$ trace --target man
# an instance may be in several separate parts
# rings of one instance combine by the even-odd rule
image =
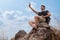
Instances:
[[[31,7],[31,3],[30,2],[29,7],[32,11],[38,15],[38,16],[33,17],[35,18],[35,21],[29,21],[29,23],[32,27],[36,27],[36,24],[39,23],[39,19],[42,17],[45,18],[45,23],[49,24],[50,20],[50,17],[51,15],[48,10],[45,10],[45,6],[43,5],[41,5],[41,12],[36,11],[36,10]]]

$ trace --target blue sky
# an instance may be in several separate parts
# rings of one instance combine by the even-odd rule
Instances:
[[[47,10],[49,10],[52,15],[51,18],[52,16],[52,20],[54,20],[54,18],[58,18],[56,19],[60,20],[60,7],[59,3],[60,5],[60,0],[0,0],[0,30],[1,33],[0,34],[0,36],[3,32],[2,32],[3,30],[6,37],[6,34],[10,40],[11,37],[15,37],[13,36],[20,30],[25,30],[26,32],[30,32],[31,28],[32,29],[30,25],[28,23],[29,20],[33,20],[35,15],[37,15],[33,13],[35,12],[33,12],[28,8],[28,4],[31,2],[32,3],[32,7],[36,9],[38,11],[40,11],[40,5],[43,4],[45,5]],[[56,21],[55,19],[54,23]],[[59,28],[58,26],[57,28]],[[53,22],[52,23],[53,25]]]

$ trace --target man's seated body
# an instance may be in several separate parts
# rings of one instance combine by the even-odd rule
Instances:
[[[29,4],[29,8],[39,16],[35,16],[34,19],[34,21],[29,21],[29,23],[31,26],[36,28],[38,23],[42,22],[40,21],[47,23],[48,25],[50,21],[50,17],[51,15],[48,10],[45,10],[45,6],[43,5],[41,5],[41,12],[38,12],[31,7],[31,4]]]

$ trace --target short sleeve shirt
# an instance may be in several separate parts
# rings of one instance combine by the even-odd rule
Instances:
[[[49,11],[47,10],[45,11],[39,12],[38,15],[40,16],[44,15],[42,16],[46,16],[47,15]],[[46,21],[49,21],[47,20],[51,18],[50,17],[46,17]]]
[[[44,15],[42,16],[46,16],[47,15],[49,11],[47,10],[45,11],[39,12],[38,15],[40,16]]]

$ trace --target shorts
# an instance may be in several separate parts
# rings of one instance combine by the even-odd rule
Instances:
[[[40,15],[39,22],[45,22],[47,20],[41,16]]]

